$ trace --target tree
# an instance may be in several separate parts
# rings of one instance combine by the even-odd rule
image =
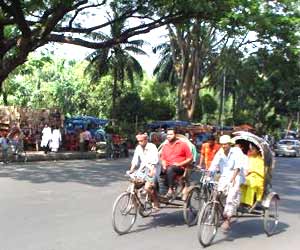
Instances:
[[[222,55],[225,51],[236,50],[245,45],[250,43],[263,45],[270,44],[270,40],[287,41],[296,37],[295,32],[297,25],[296,17],[298,13],[292,9],[294,4],[286,1],[268,2],[256,0],[258,1],[236,1],[214,2],[214,8],[215,12],[211,12],[211,2],[204,2],[203,6],[210,18],[204,15],[190,19],[184,22],[178,23],[173,23],[168,26],[170,39],[169,43],[172,57],[172,64],[167,59],[168,65],[172,65],[172,71],[175,71],[179,80],[178,91],[178,101],[177,116],[183,119],[193,119],[194,112],[199,94],[200,89],[209,86],[216,84],[213,80],[214,74],[224,71],[224,64],[221,63]],[[250,31],[256,31],[258,35],[256,40],[250,40],[248,35]],[[275,19],[276,26],[273,24]]]
[[[205,122],[208,123],[213,124],[214,119],[214,115],[217,109],[217,103],[215,99],[209,94],[204,94],[201,99],[202,113],[205,114]]]
[[[132,86],[134,85],[134,75],[138,76],[141,79],[143,76],[143,71],[141,66],[137,60],[129,52],[136,54],[144,55],[146,54],[141,48],[144,43],[144,40],[132,40],[122,44],[115,45],[109,48],[98,50],[89,55],[88,59],[90,63],[86,69],[86,73],[90,73],[91,77],[92,83],[98,82],[100,78],[110,73],[113,79],[112,86],[112,101],[111,118],[114,119],[116,118],[116,113],[115,111],[117,98],[120,96],[125,87],[124,83],[126,78],[129,80]],[[126,27],[125,20],[119,19],[119,13],[115,9],[114,16],[109,19],[111,21],[116,20],[120,20],[112,23],[110,32],[110,36],[105,35],[103,34],[106,40],[112,39],[114,37],[119,37],[120,33],[122,33]]]
[[[0,0],[0,87],[2,87],[2,83],[14,69],[25,62],[30,52],[50,42],[55,42],[72,44],[94,49],[99,49],[108,48],[114,45],[127,42],[130,37],[149,32],[153,29],[171,22],[180,20],[199,13],[193,9],[193,3],[197,1],[190,0],[187,4],[183,4],[179,1],[163,0],[165,1],[153,0],[117,0],[109,1],[110,6],[116,6],[121,12],[117,20],[97,22],[91,27],[84,26],[84,17],[89,17],[97,12],[107,10],[108,8],[108,1],[84,0],[53,0],[47,1],[43,0],[39,1],[33,0],[14,0],[10,1]],[[127,19],[144,20],[125,29],[116,37],[105,39],[99,38],[102,32],[113,23],[122,20],[129,20]],[[89,38],[92,34],[96,38],[92,40]]]

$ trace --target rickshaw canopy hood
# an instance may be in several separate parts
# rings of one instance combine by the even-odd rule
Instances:
[[[273,153],[268,144],[267,141],[260,137],[250,132],[242,131],[238,131],[233,133],[233,137],[232,140],[235,141],[240,140],[244,140],[252,143],[259,148],[259,149],[264,160],[265,166],[272,169],[273,167],[274,169],[274,158]]]

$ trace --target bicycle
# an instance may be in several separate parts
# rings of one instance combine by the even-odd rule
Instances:
[[[207,171],[205,170],[199,169],[201,170],[193,170],[193,172],[200,172],[201,174],[199,182],[194,186],[191,187],[189,191],[185,201],[183,213],[185,221],[186,222],[188,226],[192,226],[196,224],[197,222],[199,213],[206,202],[210,199],[212,193],[213,187],[213,183],[209,180],[211,179],[206,176]]]
[[[113,227],[116,232],[121,235],[129,232],[133,226],[136,220],[137,216],[137,211],[143,217],[148,217],[152,212],[152,203],[148,193],[144,190],[144,186],[145,182],[133,177],[129,176],[130,178],[130,183],[126,191],[120,194],[115,201],[113,206],[112,215],[112,221]]]
[[[120,152],[119,145],[115,145],[111,143],[107,143],[106,146],[106,159],[108,160],[120,158]]]
[[[24,148],[24,145],[23,140],[20,140],[16,141],[11,141],[9,142],[8,155],[8,159],[9,161],[22,162],[27,162],[28,158],[27,159],[27,154]]]
[[[144,186],[145,182],[138,179],[129,175],[130,179],[130,183],[126,191],[120,194],[115,201],[113,206],[112,217],[112,224],[115,231],[116,232],[121,235],[129,232],[135,223],[136,222],[137,214],[138,213],[143,217],[147,217],[151,215],[152,211],[152,201],[150,195],[145,191]],[[170,198],[166,197],[165,194],[167,190],[164,184],[165,178],[159,178],[158,183],[158,199],[160,203],[160,208],[179,208],[184,206],[184,202],[179,195],[182,193],[183,187],[184,178],[180,176],[175,176],[175,193],[174,197]],[[191,222],[186,221],[187,225]]]
[[[224,219],[223,213],[224,209],[225,197],[224,193],[218,191],[218,186],[217,182],[210,182],[213,184],[213,188],[210,199],[203,207],[200,213],[198,221],[197,229],[198,239],[201,245],[205,247],[210,245],[217,233],[218,228],[222,223]]]
[[[213,191],[209,200],[203,207],[199,216],[198,223],[197,233],[199,242],[203,247],[207,247],[211,244],[217,233],[218,227],[220,227],[224,220],[225,219],[223,214],[226,198],[225,193],[218,191],[218,185],[216,181],[214,184]],[[251,208],[247,209],[243,209],[243,207],[238,207],[235,217],[241,217],[245,214],[246,216],[257,217],[262,217],[264,230],[267,236],[271,236],[276,233],[278,222],[279,215],[278,214],[278,206],[279,196],[275,192],[271,192],[267,191],[261,203],[255,202]]]

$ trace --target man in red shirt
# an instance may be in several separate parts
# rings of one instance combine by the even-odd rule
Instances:
[[[208,170],[214,157],[216,153],[220,148],[220,144],[217,143],[214,136],[212,135],[208,138],[207,142],[202,145],[201,150],[200,158],[198,166],[196,167],[201,168],[202,168],[203,163],[206,170]]]
[[[176,133],[175,129],[168,128],[167,133],[167,143],[163,146],[161,154],[161,158],[163,170],[166,174],[166,183],[168,188],[167,197],[173,197],[174,193],[174,179],[175,175],[183,175],[186,167],[192,162],[193,156],[191,151],[187,144],[176,137]]]

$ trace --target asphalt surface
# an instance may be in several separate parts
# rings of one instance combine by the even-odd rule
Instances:
[[[127,180],[124,174],[129,164],[129,159],[121,159],[116,161],[92,160],[34,162],[23,164],[0,165],[0,250],[115,250],[120,249],[127,250],[180,250],[185,249],[194,250],[202,248],[198,241],[196,234],[196,227],[187,227],[184,223],[181,209],[162,209],[159,213],[147,218],[138,217],[135,225],[130,233],[120,236],[115,233],[111,225],[111,213],[114,200],[127,186]],[[277,165],[274,173],[273,188],[280,196],[280,221],[277,234],[271,237],[265,235],[261,218],[239,218],[232,227],[231,233],[225,234],[219,232],[213,244],[209,249],[227,249],[252,250],[256,248],[267,250],[286,249],[290,250],[299,249],[300,239],[300,158],[277,158]]]

